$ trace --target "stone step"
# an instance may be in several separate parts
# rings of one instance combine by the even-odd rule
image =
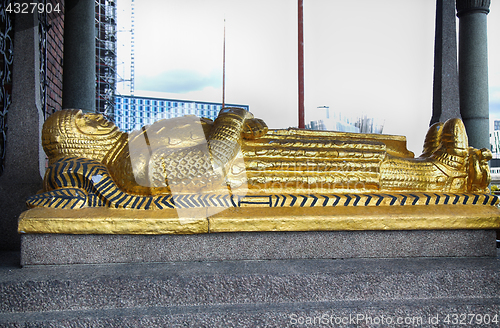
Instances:
[[[100,326],[114,327],[177,326],[208,327],[257,327],[310,326],[305,323],[316,318],[317,327],[327,321],[331,323],[351,316],[349,324],[332,326],[360,327],[362,322],[353,323],[352,314],[358,319],[390,317],[394,319],[410,317],[421,318],[425,322],[438,315],[442,325],[447,315],[472,313],[500,317],[500,260],[496,258],[417,258],[395,259],[301,260],[191,262],[132,264],[33,266],[20,269],[18,254],[2,255],[0,270],[0,327],[49,326],[79,327]],[[377,326],[368,324],[364,322],[366,327]]]
[[[435,300],[369,302],[365,301],[279,304],[252,304],[193,306],[164,306],[140,308],[86,310],[0,314],[0,327],[124,327],[246,327],[250,328],[263,327],[451,327],[453,320],[460,320],[461,314],[483,314],[472,319],[479,322],[472,325],[463,324],[454,326],[473,327],[498,327],[495,317],[500,311],[499,300],[481,299],[464,301],[453,299],[433,299]],[[488,316],[490,324],[484,321]],[[465,322],[469,324],[470,316]]]

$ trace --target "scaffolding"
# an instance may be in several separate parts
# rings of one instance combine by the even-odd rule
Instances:
[[[130,46],[131,46],[130,52],[131,56],[130,61],[130,94],[133,98],[135,89],[135,7],[134,0],[131,0],[131,42]],[[136,112],[135,102],[131,104],[131,114]],[[131,122],[135,123],[135,115],[131,115],[130,118]]]
[[[135,86],[135,7],[134,0],[131,0],[131,50],[130,73],[130,92],[131,96],[134,96]]]
[[[117,55],[116,50],[117,33],[116,24],[116,0],[95,0],[95,33],[96,37],[95,41],[96,49],[96,112],[102,113],[109,119],[114,121],[115,96],[116,84],[116,59]]]

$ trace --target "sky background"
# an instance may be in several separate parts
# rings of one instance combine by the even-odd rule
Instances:
[[[264,119],[270,128],[285,128],[298,125],[297,36],[297,0],[135,0],[135,95],[202,101],[222,102],[222,66],[224,19],[226,28],[226,103],[247,104],[255,116]],[[384,123],[384,134],[407,135],[408,148],[419,156],[432,113],[432,91],[435,13],[435,0],[364,0],[354,1],[332,0],[304,0],[305,109],[307,122],[318,115],[318,106],[329,106],[331,112],[337,112],[353,117],[366,115]],[[490,120],[500,119],[500,5],[492,0],[488,20],[489,74],[490,98]],[[118,74],[125,80],[130,79],[130,0],[119,0],[118,5]],[[130,93],[129,82],[118,83],[117,93],[125,95]]]

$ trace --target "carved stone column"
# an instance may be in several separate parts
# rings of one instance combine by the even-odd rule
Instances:
[[[95,112],[95,12],[94,1],[67,0],[65,4],[66,8],[65,16],[64,29],[63,95],[62,108],[70,108],[81,109],[88,112]]]
[[[28,196],[32,195],[42,188],[42,178],[45,172],[45,155],[41,146],[40,134],[43,122],[43,108],[40,95],[40,73],[39,26],[37,14],[17,13],[15,19],[14,50],[13,73],[12,100],[8,115],[7,145],[5,159],[5,169],[0,179],[0,249],[7,250],[15,250],[20,248],[20,237],[17,233],[17,223],[19,215],[27,209],[25,201]]]
[[[489,12],[490,0],[457,0],[456,6],[459,19],[459,78],[460,100],[460,110],[467,132],[469,139],[469,145],[478,148],[490,148],[489,139],[489,112],[488,89],[488,69],[487,46],[487,15]]]
[[[430,125],[439,122],[444,122],[449,119],[454,118],[460,118],[459,93],[457,62],[456,18],[455,13],[455,0],[436,0],[436,18],[435,37],[434,60],[433,106],[433,113]]]

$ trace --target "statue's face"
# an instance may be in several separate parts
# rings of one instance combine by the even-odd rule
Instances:
[[[108,134],[117,128],[113,123],[109,121],[101,114],[90,113],[86,114],[77,115],[76,120],[76,125],[79,130],[83,133],[93,135],[103,135]]]

